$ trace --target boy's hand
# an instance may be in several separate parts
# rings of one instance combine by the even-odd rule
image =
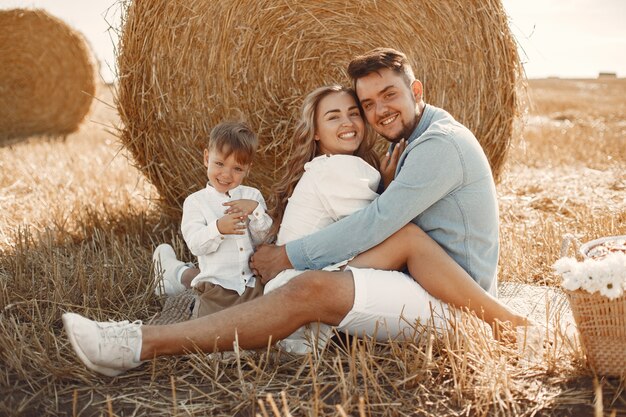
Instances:
[[[244,235],[247,227],[247,215],[246,215],[240,211],[235,211],[228,214],[217,220],[217,227],[220,233],[226,235],[230,234],[239,235]]]
[[[250,215],[256,208],[259,204],[257,201],[249,199],[238,199],[240,200],[235,200],[228,202],[222,204],[229,207],[225,210],[225,214],[230,214],[237,211],[242,212],[246,216]]]
[[[403,151],[406,149],[407,143],[405,139],[403,139],[395,145],[392,154],[387,153],[383,156],[380,162],[380,171],[382,180],[384,185],[384,189],[387,188],[394,178],[399,158]]]

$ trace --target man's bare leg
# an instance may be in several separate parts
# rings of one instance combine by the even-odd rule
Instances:
[[[308,271],[273,292],[256,299],[198,319],[172,325],[160,326],[142,326],[142,345],[140,359],[145,360],[158,356],[183,354],[198,349],[204,352],[223,351],[232,350],[236,333],[240,347],[246,349],[263,348],[267,346],[269,340],[276,341],[289,335],[303,325],[318,321],[332,325],[338,325],[352,307],[354,299],[354,284],[351,272]]]
[[[359,255],[347,264],[354,267],[393,270],[401,270],[406,266],[414,279],[428,292],[433,296],[444,302],[459,308],[467,308],[490,324],[495,325],[496,321],[509,322],[514,326],[527,325],[527,320],[511,311],[507,307],[477,284],[437,243],[418,227],[411,223],[377,246]]]

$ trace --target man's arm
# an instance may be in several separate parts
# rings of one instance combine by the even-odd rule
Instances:
[[[318,209],[324,212],[324,216],[333,222],[349,215],[366,206],[378,196],[375,190],[380,180],[379,172],[360,158],[347,155],[336,155],[318,159],[308,167],[299,184],[304,186],[317,197]],[[259,247],[251,259],[250,267],[254,274],[259,277],[264,284],[283,270],[292,268],[284,246],[263,245]],[[303,218],[284,219],[282,227],[288,224],[297,230],[302,226],[297,223]],[[289,204],[296,204],[298,196],[295,192]],[[399,153],[395,153],[393,166],[397,165]]]
[[[447,139],[431,138],[411,147],[398,175],[385,192],[367,207],[311,235],[287,244],[285,250],[290,263],[297,269],[319,269],[336,262],[343,261],[377,245],[460,185],[463,179],[461,162],[457,147]]]

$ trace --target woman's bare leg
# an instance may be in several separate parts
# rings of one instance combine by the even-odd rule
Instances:
[[[142,326],[142,346],[140,359],[145,360],[157,356],[182,354],[199,349],[204,352],[223,351],[232,350],[236,334],[240,345],[243,349],[265,348],[270,340],[276,341],[289,335],[303,325],[318,321],[332,325],[338,325],[352,307],[354,299],[354,281],[350,272],[309,271],[295,278],[287,284],[264,296],[204,317],[172,325],[158,326]]]
[[[347,264],[354,267],[393,270],[401,270],[406,266],[414,279],[427,291],[433,296],[444,302],[459,308],[467,308],[490,324],[495,325],[496,321],[509,322],[514,326],[527,324],[527,320],[511,311],[477,284],[438,244],[417,226],[411,223],[377,246],[359,255]]]

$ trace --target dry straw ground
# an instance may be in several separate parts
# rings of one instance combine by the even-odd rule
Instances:
[[[35,137],[0,150],[0,415],[255,415],[355,415],[378,416],[417,415],[593,415],[594,409],[625,413],[624,379],[599,379],[595,390],[592,373],[586,369],[579,345],[566,343],[557,334],[539,364],[522,364],[511,348],[492,342],[478,325],[461,324],[447,337],[424,337],[414,343],[358,343],[325,351],[318,357],[289,357],[259,352],[228,359],[195,354],[179,358],[160,358],[113,380],[87,371],[75,357],[61,328],[61,312],[70,310],[101,319],[148,319],[158,312],[163,300],[152,295],[151,251],[157,242],[175,240],[179,254],[186,255],[175,225],[155,209],[156,192],[127,161],[109,127],[119,122],[114,110],[99,102],[90,122],[61,142]],[[533,102],[524,131],[525,140],[513,146],[498,190],[501,210],[502,250],[500,280],[557,286],[549,265],[557,258],[562,235],[569,231],[583,240],[626,232],[626,148],[623,143],[626,132],[626,80],[586,81],[545,80],[530,83],[530,96]],[[270,393],[278,404],[276,414],[265,397]],[[102,101],[112,103],[110,90],[103,89]]]

